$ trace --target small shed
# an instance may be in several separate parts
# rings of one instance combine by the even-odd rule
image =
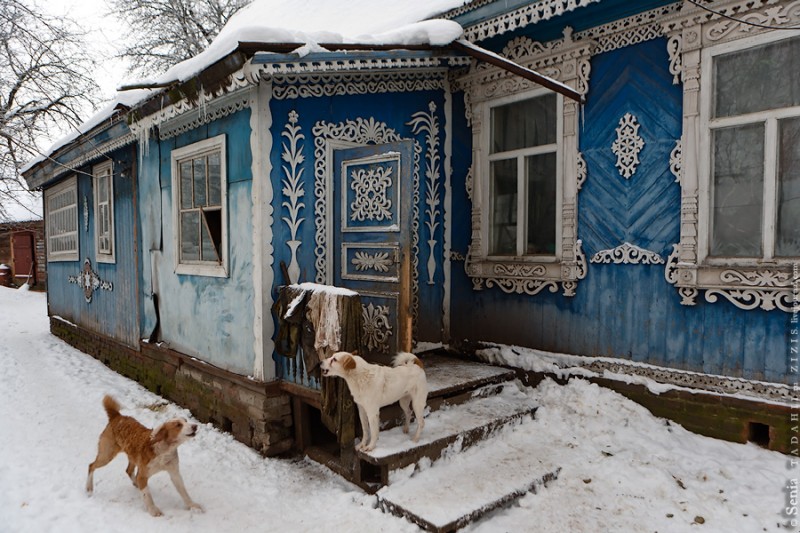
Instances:
[[[26,283],[35,288],[41,290],[46,289],[47,272],[46,267],[44,222],[40,220],[29,220],[0,223],[0,264],[4,264],[9,267],[9,283],[19,286]]]

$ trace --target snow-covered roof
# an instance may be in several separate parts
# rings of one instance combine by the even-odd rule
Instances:
[[[370,45],[385,44],[410,45],[446,45],[461,37],[463,30],[456,22],[445,20],[428,20],[436,15],[465,4],[468,0],[352,0],[346,2],[332,2],[328,0],[255,0],[233,16],[208,48],[199,55],[175,65],[164,73],[152,79],[139,81],[141,85],[161,85],[186,81],[238,49],[239,43],[297,43],[313,50],[318,43],[346,43]],[[130,108],[142,103],[158,91],[150,89],[117,92],[113,100],[80,126],[76,131],[53,144],[44,154],[32,160],[22,169],[23,174],[59,149],[111,118],[119,105]]]

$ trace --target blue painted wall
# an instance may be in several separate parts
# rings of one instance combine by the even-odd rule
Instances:
[[[159,339],[178,351],[195,356],[218,367],[244,375],[253,374],[254,361],[253,238],[251,185],[252,181],[250,142],[250,110],[246,109],[176,137],[159,142],[151,139],[148,152],[143,158],[140,171],[139,190],[141,202],[140,214],[142,227],[142,337],[149,337],[156,323],[155,308],[152,292],[157,292],[161,334]],[[175,274],[175,248],[174,240],[171,171],[171,150],[222,134],[226,135],[227,156],[228,246],[228,278]]]
[[[78,213],[79,261],[48,262],[48,297],[49,313],[91,330],[106,335],[133,347],[138,346],[139,331],[137,293],[137,257],[135,199],[135,180],[131,177],[135,163],[135,146],[131,145],[109,154],[113,161],[114,215],[115,219],[115,264],[97,263],[95,251],[95,227],[93,185],[91,176],[92,164],[76,169],[83,173],[78,175]],[[99,290],[94,291],[91,302],[86,302],[81,288],[76,284],[67,282],[69,277],[78,275],[87,257],[91,261],[92,267],[101,280],[112,282],[113,291]],[[88,206],[88,229],[84,223],[84,197]],[[96,165],[106,159],[91,162]]]
[[[453,340],[483,340],[532,347],[555,352],[595,356],[608,356],[701,372],[777,382],[788,382],[786,357],[789,314],[777,311],[742,311],[726,301],[709,304],[700,297],[696,306],[682,306],[676,289],[664,280],[664,265],[589,264],[587,278],[579,283],[575,298],[543,292],[536,296],[507,295],[496,288],[476,292],[462,269],[453,267]],[[679,238],[680,189],[669,169],[669,154],[681,134],[682,88],[672,84],[664,38],[593,56],[589,91],[580,133],[580,148],[588,166],[588,178],[578,196],[578,233],[587,256],[628,242],[655,252],[666,258]],[[615,166],[616,158],[611,149],[619,119],[628,111],[637,117],[641,126],[639,133],[646,143],[639,156],[641,164],[629,181],[620,176]],[[459,204],[470,205],[457,181],[454,192],[454,249],[464,251],[469,242],[469,211]]]
[[[271,101],[273,147],[271,152],[274,221],[273,230],[274,261],[273,265],[276,284],[283,284],[283,277],[280,271],[280,261],[290,264],[291,252],[287,243],[290,239],[290,228],[281,219],[290,215],[283,203],[289,201],[281,182],[285,175],[282,167],[287,165],[282,159],[284,144],[288,146],[288,139],[281,134],[286,131],[290,112],[295,111],[299,117],[298,124],[304,137],[300,142],[304,159],[302,167],[304,195],[300,217],[304,218],[297,236],[302,242],[298,252],[301,274],[300,281],[315,281],[314,166],[315,157],[313,127],[319,121],[336,124],[349,120],[374,118],[378,122],[383,122],[402,137],[415,139],[422,149],[419,162],[420,186],[417,204],[420,213],[418,270],[419,280],[419,316],[416,340],[437,341],[442,339],[444,283],[443,268],[443,211],[445,174],[444,163],[445,124],[443,91],[422,91],[414,93],[391,93],[277,100]],[[426,146],[425,132],[415,132],[409,123],[416,112],[429,112],[429,102],[435,103],[439,128],[438,141],[438,162],[440,174],[438,182],[439,206],[438,224],[433,237],[437,242],[434,253],[437,265],[433,285],[428,284],[427,262],[430,255],[427,242],[431,234],[426,224],[425,184]]]

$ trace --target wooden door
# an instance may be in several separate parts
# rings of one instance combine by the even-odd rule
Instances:
[[[13,250],[12,254],[13,260],[13,270],[14,276],[18,282],[23,283],[27,280],[31,286],[35,283],[34,252],[34,238],[32,232],[19,232],[13,234],[12,238],[13,246]]]
[[[411,292],[411,244],[412,215],[411,206],[413,146],[410,140],[378,145],[372,145],[336,150],[334,154],[334,270],[334,284],[355,290],[361,295],[364,323],[364,346],[361,355],[369,360],[388,364],[397,351],[411,349],[412,337]]]

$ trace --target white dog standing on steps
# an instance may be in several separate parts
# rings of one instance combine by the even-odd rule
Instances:
[[[367,452],[375,448],[380,427],[380,408],[399,401],[404,414],[403,432],[408,433],[412,408],[417,422],[417,428],[413,438],[414,442],[418,441],[424,425],[423,415],[427,400],[428,388],[426,376],[421,360],[411,353],[401,352],[394,358],[392,367],[369,363],[359,356],[346,352],[338,352],[322,361],[320,367],[324,376],[339,376],[345,380],[358,408],[363,433],[361,442],[356,446],[356,450]]]

